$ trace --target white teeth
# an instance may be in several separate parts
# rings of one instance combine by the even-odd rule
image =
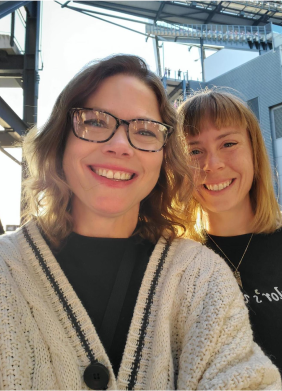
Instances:
[[[122,180],[129,180],[132,178],[133,174],[128,173],[104,169],[103,168],[99,168],[97,169],[91,168],[95,173],[101,176],[105,177],[109,179]]]
[[[112,179],[114,176],[113,171],[109,170],[106,175],[106,176],[108,179]]]
[[[232,182],[232,180],[228,181],[218,184],[213,185],[209,185],[205,184],[205,187],[209,190],[215,191],[219,191],[224,189],[229,186]]]

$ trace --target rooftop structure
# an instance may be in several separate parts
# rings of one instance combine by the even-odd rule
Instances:
[[[125,14],[138,19],[147,19],[151,22],[156,23],[159,21],[170,23],[187,24],[213,24],[236,25],[262,26],[270,22],[278,25],[282,25],[282,6],[281,1],[186,1],[180,0],[178,1],[71,1],[64,2],[64,6],[69,7],[73,6],[82,8],[86,5],[89,10],[93,7]],[[91,14],[99,12],[92,9]]]

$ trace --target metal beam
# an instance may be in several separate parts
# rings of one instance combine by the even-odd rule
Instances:
[[[182,89],[183,85],[183,84],[182,80],[170,93],[168,96],[169,99],[171,99],[178,91]]]
[[[165,1],[162,1],[158,10],[155,18],[154,19],[154,23],[156,23],[159,17],[160,16],[163,9],[165,5]]]
[[[220,1],[220,2],[209,15],[207,19],[205,20],[204,24],[208,24],[216,13],[220,12],[222,8],[222,1]]]
[[[24,60],[23,83],[23,118],[29,127],[37,123],[37,112],[38,90],[39,79],[38,70],[39,44],[40,11],[40,1],[30,1],[26,9],[27,13],[26,22],[26,32],[25,49]]]
[[[204,65],[205,51],[204,47],[203,40],[204,39],[200,38],[200,47],[201,57],[201,61],[202,77],[202,81],[205,82],[205,76]]]
[[[2,1],[0,5],[0,19],[10,14],[15,11],[19,8],[23,6],[25,6],[30,2],[28,1]]]
[[[102,1],[74,1],[75,4],[83,4],[100,8],[102,8],[120,13],[124,13],[136,16],[141,18],[145,18],[155,20],[159,7],[157,10],[144,6],[144,8],[135,6],[133,1],[124,2],[125,4],[119,4],[122,2]],[[159,20],[166,21],[173,18],[176,23],[176,19],[183,18],[187,10],[195,10],[201,13],[206,13],[209,15],[214,13],[214,10],[207,9],[207,2],[195,1],[194,5],[180,2],[165,1],[166,6],[168,5],[176,9],[180,9],[180,11],[174,12],[170,9],[170,13],[166,12],[162,12],[159,16]],[[244,9],[245,17],[239,14],[240,10],[231,6],[233,2],[228,2],[227,6],[222,6],[222,13],[218,12],[213,15],[224,15],[235,20],[224,24],[239,24],[235,21],[239,19],[252,24],[253,18],[253,12]],[[207,19],[199,19],[203,23]],[[243,8],[247,7],[246,6],[245,2],[242,7]],[[228,12],[233,11],[233,16]],[[147,2],[152,3],[157,4],[157,2]]]
[[[11,23],[10,42],[10,46],[12,47],[14,46],[14,42],[15,26],[15,12],[12,12],[11,17]]]
[[[123,4],[116,4],[116,2],[100,1],[74,1],[75,4],[83,4],[88,6],[92,6],[109,10],[125,14],[133,15],[141,18],[154,19],[156,11],[151,9],[146,9],[146,13],[150,14],[152,15],[142,15],[136,11],[144,12],[144,9],[139,7],[131,7],[131,11],[128,11],[128,6]],[[167,3],[171,3],[170,1]]]
[[[149,36],[149,35],[133,29],[124,26],[110,21],[93,15],[92,13],[88,13],[88,11],[83,9],[81,9],[74,7],[73,7],[68,6],[64,7],[78,12],[91,17],[108,23],[125,29],[146,37],[147,39]],[[61,5],[58,1],[54,1],[57,3]]]
[[[270,17],[274,16],[272,15],[266,15],[270,12],[268,10],[266,13],[262,15],[259,19],[255,20],[255,23],[254,21],[253,26],[258,26],[258,24],[262,22],[263,23],[267,23],[269,21]]]
[[[11,71],[19,73],[23,71],[24,65],[24,56],[22,55],[10,55],[4,50],[0,50],[0,77],[2,73],[11,73]]]
[[[144,26],[144,21],[139,21],[134,19],[126,18],[116,15],[112,15],[105,13],[100,12],[91,10],[85,10],[77,7],[69,6],[66,4],[62,4],[58,1],[55,0],[55,3],[61,5],[61,8],[66,8],[80,12],[87,12],[86,16],[87,15],[90,16],[89,14],[101,15],[104,16],[112,18],[115,18],[120,20],[124,20],[136,23],[143,24]],[[66,2],[69,3],[69,2],[70,1]],[[100,20],[105,20],[103,19],[102,19]]]
[[[154,53],[156,65],[157,72],[159,77],[163,76],[162,75],[162,72],[160,56],[159,49],[159,41],[157,36],[155,36],[155,38],[153,40]]]
[[[66,7],[70,2],[71,1],[66,1],[62,6],[62,8]]]
[[[17,115],[7,103],[0,97],[0,124],[3,128],[11,130],[11,128],[14,132],[18,133],[19,136],[23,136],[27,130],[27,126],[25,122]]]

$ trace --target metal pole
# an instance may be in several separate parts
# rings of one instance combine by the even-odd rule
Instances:
[[[38,90],[39,79],[38,70],[39,45],[40,9],[40,1],[31,1],[27,7],[26,30],[25,50],[24,59],[23,86],[23,120],[30,127],[37,123],[37,112]]]
[[[13,47],[14,45],[14,40],[15,24],[15,12],[12,12],[11,17],[11,25],[10,40],[10,46]]]
[[[155,39],[153,39],[154,54],[155,58],[157,72],[160,78],[161,76],[162,78],[162,71],[160,58],[159,47],[159,41],[157,36],[155,36]]]
[[[39,45],[40,25],[40,1],[30,1],[26,7],[27,14],[26,21],[26,32],[25,47],[24,60],[23,83],[23,119],[29,128],[37,123],[37,114],[38,92],[39,77],[38,72]],[[23,220],[26,207],[23,196],[23,192],[22,190],[21,199],[21,224],[25,220]],[[26,163],[23,157],[22,166],[22,181],[26,180]]]
[[[205,55],[203,43],[203,39],[201,37],[200,39],[200,46],[201,60],[202,76],[202,81],[205,82],[204,66],[204,59]]]

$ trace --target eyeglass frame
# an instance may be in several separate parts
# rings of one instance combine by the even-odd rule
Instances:
[[[174,131],[173,127],[167,124],[158,121],[146,119],[138,118],[129,120],[129,121],[121,119],[106,111],[93,108],[72,108],[68,110],[71,117],[72,129],[72,130],[75,136],[80,139],[89,142],[100,143],[104,143],[110,140],[115,134],[120,126],[123,124],[127,125],[125,131],[126,129],[126,133],[129,144],[134,148],[141,151],[148,152],[160,152],[165,146],[166,145],[169,138]],[[83,138],[78,136],[75,131],[73,121],[75,112],[77,111],[81,111],[82,110],[93,110],[110,115],[112,117],[116,120],[116,127],[113,132],[106,140],[100,141],[96,141]],[[147,150],[139,148],[133,145],[130,139],[129,134],[129,126],[132,121],[148,121],[162,125],[168,128],[167,130],[166,137],[165,141],[161,148],[157,150]]]

